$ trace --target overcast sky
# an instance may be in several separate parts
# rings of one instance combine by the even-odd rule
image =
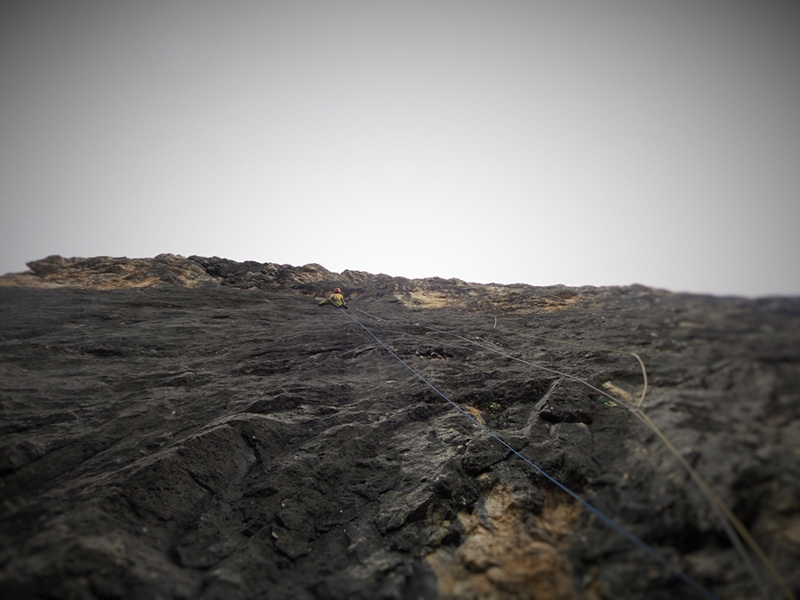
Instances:
[[[753,296],[800,293],[800,13],[797,2],[764,0],[354,1],[5,0],[0,15],[0,273],[25,271],[25,262],[50,255],[147,257],[166,252],[300,265],[314,262],[334,271],[352,269],[412,277],[437,276],[480,282],[585,285],[643,284],[672,290]]]

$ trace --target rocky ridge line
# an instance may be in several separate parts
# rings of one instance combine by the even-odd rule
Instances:
[[[41,288],[63,287],[104,290],[166,286],[193,287],[223,286],[244,289],[272,289],[286,287],[320,295],[329,293],[331,287],[342,286],[347,288],[349,298],[355,299],[369,290],[374,297],[377,293],[393,295],[409,307],[424,308],[441,308],[447,306],[522,314],[529,313],[538,308],[558,309],[577,300],[581,288],[571,288],[561,285],[536,287],[536,294],[531,294],[533,287],[525,284],[507,285],[469,283],[458,279],[427,278],[413,279],[349,270],[335,273],[318,264],[299,266],[251,261],[239,262],[218,257],[182,256],[171,254],[161,254],[153,258],[100,257],[86,258],[66,258],[56,255],[27,263],[29,272],[9,274],[0,277],[0,286],[18,285]],[[646,290],[640,286],[633,286],[633,290]],[[523,305],[518,301],[523,298],[529,304]],[[651,289],[647,293],[662,293]]]

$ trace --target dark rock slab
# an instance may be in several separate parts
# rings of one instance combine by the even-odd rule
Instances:
[[[650,385],[642,407],[684,458],[745,525],[794,595],[800,586],[800,298],[748,299],[676,294],[645,288],[581,288],[481,285],[443,279],[411,280],[357,272],[332,273],[317,265],[303,267],[164,255],[151,259],[47,259],[31,263],[31,273],[0,280],[0,595],[10,598],[668,598],[701,596],[676,575],[616,533],[482,430],[484,426],[671,561],[675,567],[721,598],[783,597],[778,584],[753,555],[758,584],[732,545],[705,496],[658,437],[631,410],[643,391],[641,370],[631,351],[644,360]],[[470,415],[468,419],[401,364],[347,315],[363,323],[400,358]],[[348,295],[349,313],[316,304],[336,284]]]

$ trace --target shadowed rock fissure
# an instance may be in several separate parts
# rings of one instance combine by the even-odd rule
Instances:
[[[647,365],[650,388],[643,407],[686,459],[745,524],[795,595],[800,582],[800,298],[750,300],[679,294],[645,288],[582,288],[480,285],[441,279],[412,280],[348,271],[336,275],[315,264],[300,267],[164,254],[153,259],[49,258],[29,264],[31,272],[0,277],[0,595],[9,598],[546,598],[569,599],[694,597],[684,582],[603,524],[438,396],[336,308],[316,306],[336,286],[344,288],[350,311],[417,372],[528,458],[669,559],[677,567],[721,598],[753,598],[759,593],[706,500],[652,432],[619,405],[579,382],[511,359],[492,349],[572,375],[626,403],[639,397],[643,378],[635,359],[602,348],[637,352]],[[758,565],[770,598],[783,597],[765,569]]]

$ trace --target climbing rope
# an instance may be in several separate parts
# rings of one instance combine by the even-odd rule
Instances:
[[[583,349],[631,355],[635,358],[641,368],[643,381],[642,392],[636,404],[632,405],[592,385],[579,377],[514,356],[482,341],[468,338],[460,334],[426,326],[429,331],[452,336],[504,357],[538,369],[558,375],[582,384],[628,410],[647,427],[652,431],[693,480],[720,522],[726,534],[763,598],[768,598],[767,589],[742,543],[743,539],[771,576],[787,600],[794,600],[794,595],[763,550],[741,521],[725,504],[722,500],[680,453],[663,432],[642,409],[648,386],[647,372],[644,363],[638,354],[615,349],[585,345],[541,336],[530,335],[525,337],[567,345]],[[357,310],[380,321],[386,320],[356,308]],[[497,329],[497,318],[492,328]]]
[[[646,396],[648,389],[648,383],[647,372],[643,361],[638,354],[630,351],[619,350],[611,348],[579,344],[574,342],[564,341],[542,336],[530,335],[526,335],[527,338],[552,342],[575,347],[584,350],[589,350],[627,355],[634,357],[638,363],[642,372],[643,384],[641,394],[635,408],[640,408]],[[493,329],[496,329],[497,323],[497,318],[495,315],[495,323]]]
[[[524,360],[489,346],[451,332],[430,328],[431,330],[453,336],[508,358],[539,369],[559,374],[581,383],[626,408],[658,437],[662,443],[687,472],[717,516],[730,541],[749,573],[763,598],[769,597],[766,588],[742,543],[743,539],[770,574],[787,599],[794,600],[793,594],[763,550],[744,525],[673,445],[664,433],[641,408],[647,391],[647,373],[642,359],[636,353],[604,348],[586,346],[539,336],[527,336],[536,339],[540,339],[587,349],[620,353],[633,355],[641,366],[643,378],[643,391],[635,407],[598,389],[582,379],[569,374],[559,372],[539,364]],[[733,528],[738,532],[739,536],[734,533]]]
[[[549,474],[502,439],[489,428],[443,393],[411,366],[406,362],[364,324],[346,311],[340,308],[341,312],[358,325],[396,360],[409,371],[438,395],[491,437],[549,481],[575,500],[609,527],[661,564],[685,583],[705,598],[717,598],[708,589],[672,564],[669,560],[652,547],[635,535],[624,528],[558,480]]]

